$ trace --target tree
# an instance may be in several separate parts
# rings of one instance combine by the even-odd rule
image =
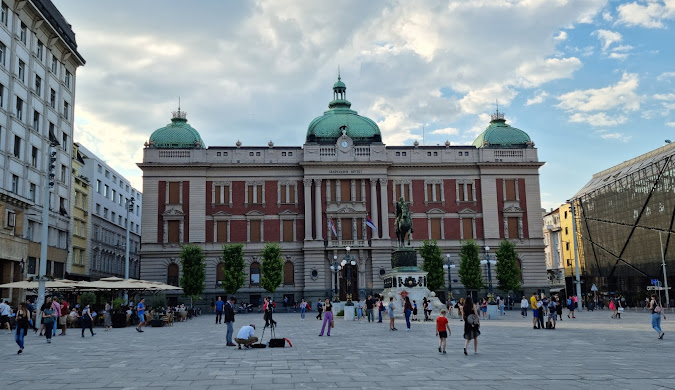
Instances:
[[[283,262],[281,255],[281,247],[276,243],[267,243],[261,252],[260,255],[262,259],[261,270],[262,274],[260,284],[267,292],[273,294],[281,283],[282,282]]]
[[[478,245],[472,240],[470,240],[461,245],[460,256],[461,260],[458,274],[462,283],[467,290],[476,290],[484,287]]]
[[[185,296],[190,297],[191,299],[200,299],[204,289],[204,284],[206,275],[205,271],[206,265],[204,260],[205,256],[202,248],[196,245],[187,245],[182,247],[180,255],[182,270],[182,275],[180,279],[180,284],[183,290]]]
[[[498,282],[498,288],[504,292],[520,290],[521,284],[521,275],[520,270],[517,265],[518,254],[515,248],[515,244],[505,239],[506,240],[501,241],[498,249],[496,253],[497,262],[496,267],[496,275]]]
[[[223,271],[222,287],[227,294],[233,295],[244,285],[245,279],[245,263],[243,253],[243,244],[230,244],[228,245],[223,245],[223,254],[221,262]]]
[[[420,254],[423,259],[422,269],[428,273],[427,278],[427,286],[429,290],[434,291],[444,286],[444,274],[441,249],[438,246],[436,240],[430,242],[425,240],[420,250]]]
[[[82,308],[86,307],[88,305],[92,305],[96,303],[96,295],[92,292],[84,292],[80,297],[80,304]]]

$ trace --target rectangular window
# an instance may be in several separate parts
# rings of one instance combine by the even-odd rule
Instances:
[[[65,72],[65,81],[64,79],[67,88],[70,89],[71,89],[71,80],[72,76],[71,74],[67,69]]]
[[[228,230],[227,225],[228,227],[227,221],[216,221],[216,227],[217,231],[216,242],[227,242],[228,232]]]
[[[61,146],[63,147],[64,151],[66,151],[67,153],[68,147],[68,136],[65,132],[63,133],[62,134],[62,142]]]
[[[116,196],[116,190],[112,189],[111,197],[110,199],[114,202],[115,202]]]
[[[434,240],[440,240],[442,239],[441,234],[441,219],[439,218],[432,218],[434,219],[430,219],[431,232],[431,236],[430,238]]]
[[[0,43],[0,65],[1,63],[4,67],[6,63],[6,57],[7,47],[2,43]]]
[[[21,139],[19,136],[15,135],[14,138],[14,144],[13,153],[14,157],[19,158],[21,158],[21,152],[20,154],[21,148]]]
[[[33,127],[35,130],[39,132],[40,113],[38,111],[34,110],[33,121]]]
[[[518,229],[518,217],[508,217],[507,221],[508,227],[508,237],[505,238],[519,238]]]
[[[261,222],[260,220],[251,220],[250,222],[249,220],[250,232],[250,242],[261,242],[261,236],[260,232]]]
[[[355,187],[355,197],[354,201],[361,201],[361,180],[356,180]]]
[[[100,204],[97,203],[95,207],[95,213],[98,215],[100,215]]]
[[[4,85],[0,84],[0,107],[4,107]]]
[[[20,24],[20,41],[25,45],[27,41],[27,27],[22,21]]]
[[[295,203],[295,185],[280,185],[280,202],[283,204],[290,204]]]
[[[34,202],[35,202],[36,198],[36,185],[32,183],[30,183],[29,190],[29,199]]]
[[[65,119],[69,119],[69,104],[68,102],[64,100],[63,107],[63,114]]]
[[[352,240],[352,222],[351,218],[343,218],[341,222],[341,236],[342,240]]]
[[[111,221],[114,223],[115,220],[117,215],[116,212],[112,211],[111,214]]]
[[[50,122],[49,125],[49,140],[58,142],[58,141],[55,135],[55,126],[54,124]]]
[[[100,194],[101,192],[101,184],[102,184],[100,180],[97,180],[96,183],[96,192]]]
[[[58,61],[54,55],[52,55],[52,59],[51,68],[52,73],[56,74],[57,73],[58,65]]]
[[[168,221],[168,243],[179,243],[179,221]]]
[[[37,147],[33,146],[32,145],[31,156],[31,164],[33,168],[37,168],[38,164],[38,151]]]
[[[169,182],[169,204],[179,204],[180,202],[180,196],[179,192],[180,188],[180,182]]]
[[[56,100],[56,92],[54,89],[50,89],[50,106],[53,110],[54,109],[56,108],[55,104]]]
[[[507,180],[505,178],[504,182],[506,197],[505,195],[505,200],[516,200],[516,180],[511,179]]]
[[[465,218],[461,220],[462,222],[462,228],[463,238],[464,240],[473,239],[473,223],[472,219],[469,219]]]
[[[283,236],[282,240],[285,242],[292,242],[293,240],[293,221],[291,220],[283,220],[283,227],[282,225],[283,232]]]
[[[0,14],[0,22],[6,26],[8,26],[9,13],[9,9],[7,5],[3,2],[2,3]]]
[[[341,201],[345,202],[346,201],[351,201],[351,181],[349,180],[341,180],[340,185],[340,189]]]
[[[98,172],[98,173],[102,173],[102,166],[99,164],[97,168]]]
[[[67,167],[65,165],[61,165],[61,181],[65,183],[66,181],[67,183],[66,177]]]
[[[23,84],[25,81],[25,76],[24,78],[25,72],[25,63],[21,60],[19,60],[18,71],[18,77],[21,81]]]
[[[106,168],[105,172],[105,176],[106,178],[110,178],[110,173]]]
[[[433,184],[429,183],[426,185],[427,189],[427,195],[426,193],[427,199],[425,199],[429,202],[440,202],[441,200],[441,188],[440,183],[437,183]]]
[[[12,192],[16,194],[18,194],[19,186],[19,177],[16,175],[12,174],[11,191]]]
[[[247,186],[248,190],[248,194],[247,203],[250,204],[263,204],[262,185],[249,185]]]
[[[109,187],[106,183],[106,185],[104,185],[104,191],[103,193],[104,197],[109,198]]]
[[[229,185],[219,185],[221,186],[216,186],[214,187],[215,193],[215,203],[218,204],[229,204],[230,202],[230,189]],[[127,189],[128,191],[128,187],[127,185]]]
[[[17,97],[16,102],[16,115],[19,120],[22,120],[23,106],[23,101],[21,98]]]
[[[43,43],[39,40],[38,39],[37,44],[36,55],[39,60],[42,61],[42,56],[44,47]]]

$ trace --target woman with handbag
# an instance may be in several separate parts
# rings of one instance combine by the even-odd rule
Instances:
[[[663,314],[663,310],[661,305],[656,295],[652,295],[648,308],[651,310],[651,324],[654,330],[659,334],[658,338],[662,340],[665,334],[661,328],[661,318],[666,319],[665,314]]]
[[[478,312],[478,310],[471,297],[467,297],[464,302],[463,312],[464,318],[464,340],[465,338],[464,354],[467,355],[467,350],[470,340],[474,340],[474,353],[477,354],[478,336],[481,334],[479,329],[480,327],[480,318]]]
[[[319,336],[323,336],[327,324],[328,325],[327,336],[330,336],[331,328],[334,326],[333,319],[332,305],[330,299],[326,298],[324,305],[324,313],[323,311],[324,317],[323,324]]]
[[[390,300],[387,308],[389,318],[390,328],[391,331],[396,331],[397,329],[394,325],[395,320],[395,316],[394,312],[395,306],[393,297],[390,297]]]

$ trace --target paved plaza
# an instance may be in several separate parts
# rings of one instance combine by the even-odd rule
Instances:
[[[298,313],[276,313],[277,337],[290,338],[293,348],[239,350],[225,345],[225,325],[215,325],[213,315],[204,315],[172,327],[149,328],[143,333],[136,332],[133,327],[106,332],[100,327],[95,337],[80,338],[80,329],[69,329],[66,337],[55,336],[51,345],[32,333],[26,338],[26,350],[19,356],[13,335],[0,330],[0,378],[3,389],[143,389],[292,389],[296,388],[413,389],[465,388],[496,389],[675,389],[675,314],[662,323],[666,338],[659,340],[650,325],[650,316],[642,310],[625,312],[621,320],[612,320],[608,311],[582,312],[574,319],[564,318],[556,330],[533,330],[530,318],[524,320],[515,309],[502,319],[482,322],[478,354],[463,355],[463,323],[456,319],[451,320],[452,334],[448,341],[448,355],[438,354],[434,323],[414,322],[410,332],[404,331],[405,322],[397,319],[397,332],[388,331],[388,324],[346,322],[339,316],[330,337],[318,337],[321,324],[310,311],[303,322]],[[257,336],[263,327],[262,313],[236,315],[235,337],[240,325],[255,323]]]

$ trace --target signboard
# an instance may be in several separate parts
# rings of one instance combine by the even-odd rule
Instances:
[[[657,283],[660,281],[657,279],[651,279],[651,284],[652,286],[657,285]]]
[[[598,289],[596,285],[594,284],[592,284],[591,291],[596,292],[598,291]]]

